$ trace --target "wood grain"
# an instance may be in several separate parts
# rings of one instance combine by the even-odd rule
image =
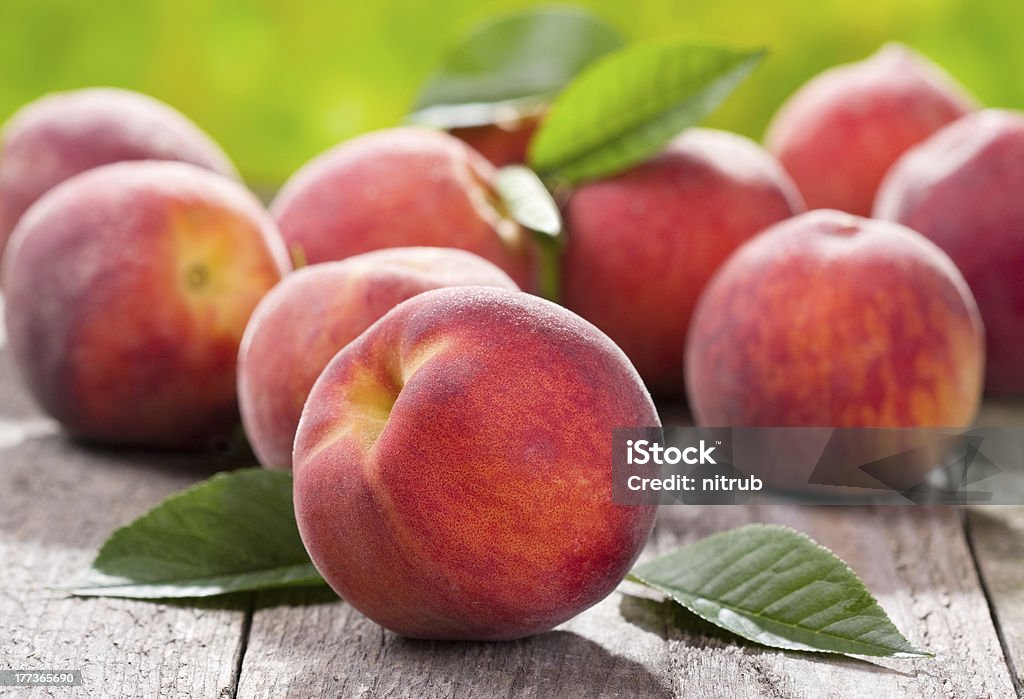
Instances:
[[[407,641],[381,629],[341,601],[331,602],[330,595],[298,592],[263,597],[257,606],[243,664],[238,697],[364,696],[369,697],[616,697],[620,696],[687,697],[1013,697],[1013,688],[956,511],[950,508],[876,507],[663,507],[647,557],[718,531],[755,520],[792,525],[834,549],[861,575],[903,632],[915,643],[935,653],[935,660],[867,661],[779,652],[742,643],[673,605],[653,599],[641,588],[627,584],[603,602],[548,634],[503,645]]]
[[[1018,694],[1024,684],[1024,508],[1017,506],[972,507],[967,514],[968,528],[976,561],[981,574],[993,613],[997,619],[1001,639]]]
[[[1007,661],[1018,695],[1023,695],[1024,679],[1024,506],[975,506],[966,511],[967,529],[976,563],[988,598],[992,614],[996,620]],[[1024,427],[1024,399],[988,399],[982,409],[978,422],[984,425]],[[1001,454],[1004,464],[1014,463],[1024,470],[1024,440],[1018,439],[1015,454]]]
[[[82,670],[82,687],[42,687],[19,690],[24,696],[85,697],[216,697],[234,694],[235,666],[249,601],[245,600],[191,607],[107,599],[76,599],[51,588],[67,584],[88,566],[98,546],[114,528],[131,520],[169,494],[223,466],[223,459],[95,450],[70,442],[36,412],[19,388],[5,354],[0,357],[0,515],[0,561],[4,562],[0,591],[0,633],[3,639],[0,662],[4,668],[35,670]]]

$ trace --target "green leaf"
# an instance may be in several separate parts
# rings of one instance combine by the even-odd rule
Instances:
[[[517,165],[501,168],[496,174],[495,185],[509,216],[528,229],[552,238],[558,238],[562,232],[562,221],[558,207],[551,195],[534,172],[528,168]]]
[[[893,624],[853,571],[837,556],[808,537],[784,526],[749,525],[716,535],[633,569],[629,578],[656,589],[703,618],[746,639],[765,645],[784,649],[899,658],[931,657],[929,653],[915,649]]]
[[[537,243],[539,259],[540,295],[549,300],[558,302],[560,294],[559,283],[560,259],[563,246],[563,223],[558,205],[537,175],[527,167],[512,164],[499,170],[495,179],[495,186],[507,214],[525,228],[533,232]]]
[[[618,32],[587,11],[568,8],[548,8],[509,15],[480,25],[452,50],[439,68],[428,80],[417,100],[411,120],[417,123],[442,128],[487,124],[538,111],[582,69],[596,59],[622,46],[624,41]]]
[[[764,51],[742,51],[675,40],[661,40],[634,44],[601,59],[578,76],[559,96],[531,142],[528,161],[542,177],[573,184],[614,174],[647,159],[661,150],[667,142],[685,128],[695,124],[715,109],[754,68],[764,55]]]
[[[321,585],[325,583],[311,563],[299,537],[292,502],[292,475],[286,471],[252,468],[220,474],[171,496],[133,522],[115,531],[104,543],[86,576],[68,590],[73,594],[83,596],[125,597],[146,599],[203,597],[242,591]]]

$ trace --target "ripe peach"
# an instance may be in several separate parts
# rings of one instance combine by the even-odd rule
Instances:
[[[683,393],[682,358],[691,312],[706,281],[736,247],[769,225],[804,210],[799,193],[777,162],[754,142],[735,134],[705,129],[690,129],[675,139],[661,155],[622,174],[581,186],[570,198],[566,210],[567,244],[562,261],[562,292],[565,305],[597,325],[624,349],[653,393],[681,397]]]
[[[900,44],[888,44],[863,61],[831,68],[809,81],[782,106],[769,127],[765,142],[794,179],[810,208],[834,208],[865,216],[869,215],[877,187],[887,169],[903,152],[948,123],[976,108],[975,102],[953,79],[923,56]]]
[[[302,538],[318,570],[347,602],[392,631],[416,638],[502,640],[546,631],[602,599],[620,582],[645,543],[653,523],[656,507],[615,505],[612,501],[612,429],[620,425],[660,425],[651,399],[623,353],[595,327],[561,307],[528,294],[478,287],[428,291],[397,306],[334,358],[317,381],[307,401],[296,436],[294,459],[296,513]]]
[[[524,163],[530,141],[540,122],[540,116],[526,116],[486,125],[459,127],[450,129],[450,133],[466,143],[482,155],[496,167]]]
[[[270,218],[249,191],[233,181],[190,164],[150,161],[106,165],[73,177],[44,195],[21,219],[10,242],[3,269],[7,329],[12,355],[26,384],[40,405],[76,436],[109,443],[180,447],[198,445],[236,425],[235,363],[244,326],[257,302],[288,270],[287,252]]]
[[[397,304],[428,289],[467,285],[497,286],[518,291],[513,281],[496,266],[470,253],[450,248],[391,248],[354,256],[345,260],[308,266],[288,276],[261,301],[254,312],[243,337],[238,363],[238,389],[240,412],[250,442],[261,463],[268,467],[291,468],[293,440],[304,402],[315,381],[331,357]]]
[[[817,210],[773,226],[737,250],[710,282],[695,311],[686,354],[686,374],[690,404],[698,424],[721,426],[963,427],[972,421],[980,402],[984,365],[983,328],[973,296],[955,265],[939,248],[915,232],[897,224],[861,218],[829,210]]]
[[[168,160],[188,162],[237,179],[235,169],[223,151],[202,131],[178,111],[151,97],[131,91],[111,88],[88,88],[44,96],[19,110],[3,127],[3,143],[0,147],[0,250],[6,242],[19,218],[29,206],[45,192],[73,175],[100,165],[129,160]]]
[[[445,133],[415,128],[397,128],[370,133],[337,146],[303,167],[286,183],[271,207],[288,247],[299,248],[309,263],[337,260],[381,248],[412,246],[454,247],[472,252],[503,268],[523,289],[532,290],[536,287],[531,240],[524,230],[501,212],[493,186],[494,168],[465,143]]]
[[[945,250],[956,263],[976,297],[986,330],[987,346],[986,388],[999,392],[1024,392],[1024,276],[1024,114],[999,110],[987,110],[961,118],[902,156],[883,181],[875,207],[875,217],[893,220],[917,230]]]

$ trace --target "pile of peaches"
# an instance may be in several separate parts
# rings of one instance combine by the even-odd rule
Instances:
[[[342,597],[383,625],[413,637],[504,639],[548,629],[604,597],[625,576],[652,530],[654,506],[617,506],[611,499],[612,428],[660,424],[650,393],[672,400],[686,396],[698,425],[964,426],[973,420],[983,391],[1024,391],[1024,113],[983,109],[934,64],[895,44],[859,63],[832,68],[805,85],[780,109],[763,147],[735,133],[689,128],[645,164],[574,188],[562,202],[566,241],[559,261],[561,305],[536,297],[540,251],[530,233],[510,217],[494,187],[495,166],[522,160],[534,120],[454,134],[414,128],[385,129],[340,144],[303,167],[283,186],[268,210],[244,187],[223,151],[180,113],[144,95],[113,89],[87,89],[44,97],[22,109],[5,125],[0,153],[0,236],[4,241],[2,279],[9,350],[31,395],[72,435],[96,442],[168,448],[200,447],[241,422],[258,458],[266,467],[292,469],[298,526],[314,563]]]

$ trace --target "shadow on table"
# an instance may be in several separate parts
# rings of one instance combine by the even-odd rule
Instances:
[[[570,631],[556,630],[519,640],[502,642],[465,642],[412,640],[385,630],[338,599],[329,588],[308,588],[259,593],[255,608],[257,614],[269,607],[277,607],[259,626],[259,644],[286,644],[282,650],[261,649],[263,656],[296,655],[304,659],[318,658],[330,668],[340,662],[350,687],[359,686],[370,696],[408,697],[469,696],[591,697],[604,696],[668,698],[674,696],[658,677],[640,663],[611,653],[595,642]],[[277,677],[281,684],[274,689],[282,695],[301,696],[323,689],[323,678],[303,671],[290,678]],[[292,612],[303,614],[301,631],[288,627]],[[282,609],[290,605],[303,605],[303,611]]]
[[[614,654],[595,642],[569,631],[556,630],[522,640],[496,643],[422,641],[393,637],[387,656],[389,662],[430,667],[430,675],[442,679],[456,695],[561,697],[566,696],[612,696],[673,697],[672,693],[659,678],[640,663]],[[387,685],[386,676],[381,679]]]
[[[0,537],[72,548],[95,548],[113,529],[130,521],[155,505],[168,495],[221,471],[257,464],[243,441],[220,444],[199,452],[165,451],[102,447],[74,440],[56,430],[28,437],[0,451],[0,491],[3,503],[0,507]]]
[[[110,446],[98,444],[61,433],[61,437],[65,440],[70,448],[78,450],[97,459],[113,463],[124,463],[136,469],[164,471],[204,478],[217,472],[236,468],[260,465],[240,427],[230,434],[212,439],[207,445],[196,449],[166,449]]]
[[[337,604],[344,601],[326,584],[320,586],[294,587],[259,591],[256,595],[254,607],[255,612],[277,607],[308,607],[314,605]]]

